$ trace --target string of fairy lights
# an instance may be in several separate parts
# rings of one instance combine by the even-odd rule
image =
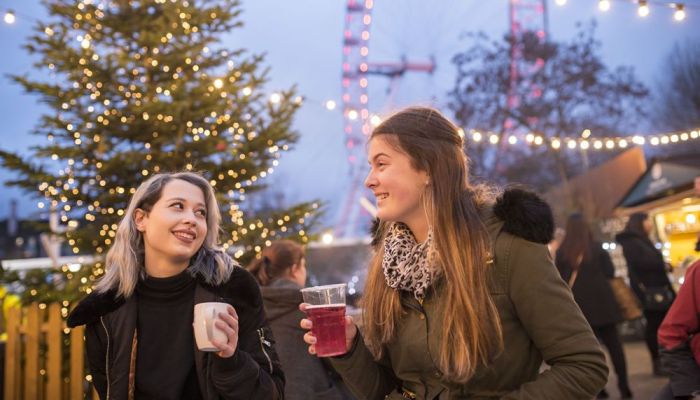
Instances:
[[[589,130],[585,130],[580,134],[566,134],[551,139],[533,132],[521,137],[514,135],[506,136],[496,132],[484,132],[480,130],[466,128],[460,131],[464,138],[473,142],[496,145],[505,140],[510,146],[524,143],[534,146],[548,146],[555,150],[608,150],[623,149],[633,145],[641,145],[662,146],[697,139],[699,129],[682,132],[654,133],[642,135],[630,135],[588,138],[591,134]],[[674,10],[674,20],[679,22],[686,20],[688,8],[697,8],[692,5],[657,1],[633,0],[637,7],[639,17],[648,17],[652,6],[664,6]],[[361,118],[359,110],[339,108],[337,100],[331,99],[316,101],[307,97],[298,96],[293,100],[300,105],[309,102],[318,104],[327,110],[340,112],[351,121]],[[245,187],[253,185],[256,180],[272,173],[272,167],[258,176],[251,176],[237,188],[238,192],[229,194],[235,200],[245,200]],[[201,127],[193,127],[188,121],[188,131],[192,132],[192,140],[197,141],[209,135],[216,136],[217,132]],[[10,9],[4,12],[4,21],[10,25],[16,22],[17,14]],[[282,93],[274,92],[269,95],[269,102],[276,105],[283,100]],[[89,49],[91,45],[89,34],[77,38],[82,48]],[[222,89],[224,82],[221,78],[214,78],[210,87],[210,91]],[[604,12],[611,9],[611,0],[598,0],[598,8]],[[371,126],[377,126],[382,120],[378,114],[371,114],[367,117]],[[125,90],[125,95],[138,97],[142,95],[135,92],[134,86]],[[251,87],[244,87],[240,93],[245,97],[253,94]],[[169,97],[172,88],[159,88],[158,93]],[[91,98],[96,99],[99,95],[99,82],[91,88],[95,93]],[[107,125],[110,121],[104,116],[98,116],[97,122]],[[172,121],[172,116],[164,115],[154,116],[167,122]],[[556,5],[563,6],[567,4],[567,0],[555,0]],[[75,144],[79,145],[83,140],[76,132]],[[195,72],[199,67],[193,61],[188,59]],[[49,26],[44,31],[49,36],[54,33]],[[244,128],[234,125],[231,129],[243,132]],[[174,71],[173,77],[175,80],[182,71]],[[236,177],[236,171],[227,171],[230,176]],[[147,120],[150,116],[145,113],[139,117]],[[163,64],[162,71],[168,72],[169,67]],[[105,180],[99,180],[100,186],[106,186]],[[122,116],[122,122],[126,122],[130,117]],[[150,171],[144,170],[142,175],[147,176]],[[102,113],[109,115],[110,111],[105,109]],[[280,150],[273,147],[269,151],[274,152]],[[95,106],[90,106],[88,111],[94,111]],[[65,109],[74,104],[64,104]],[[233,139],[240,138],[240,134],[236,134]],[[272,164],[276,167],[278,163],[276,159]],[[154,172],[158,172],[158,166],[154,166]],[[147,153],[146,158],[150,160],[151,155]],[[212,180],[212,185],[216,186],[216,180]],[[158,63],[154,58],[150,63]],[[232,61],[228,69],[233,69]],[[131,72],[138,74],[138,69]],[[620,0],[616,2],[631,2]],[[220,93],[225,97],[227,93]],[[100,140],[96,136],[93,140]],[[188,165],[188,170],[193,167]]]
[[[665,9],[671,11],[673,21],[677,22],[681,22],[685,21],[688,15],[688,9],[700,9],[700,5],[677,2],[671,2],[648,0],[598,0],[597,8],[602,12],[606,12],[610,11],[612,7],[612,3],[625,3],[635,5],[637,9],[637,15],[643,19],[651,15],[652,9]],[[558,6],[564,6],[569,2],[566,0],[554,0],[554,3]]]
[[[520,145],[524,144],[536,147],[547,146],[554,150],[582,150],[601,151],[623,149],[636,145],[640,146],[649,145],[654,147],[674,144],[700,139],[700,127],[697,129],[675,132],[637,134],[618,136],[593,136],[591,129],[585,129],[579,134],[569,134],[556,137],[549,137],[533,132],[528,133],[523,136],[519,135],[505,135],[499,132],[459,128],[459,135],[467,141],[475,144],[498,145],[503,141],[510,145]],[[336,100],[315,101],[304,97],[304,102],[313,102],[329,111],[337,111],[337,105]],[[376,126],[382,122],[382,117],[378,114],[371,113],[368,118],[371,125]],[[351,120],[359,119],[359,111],[350,109],[344,113]]]

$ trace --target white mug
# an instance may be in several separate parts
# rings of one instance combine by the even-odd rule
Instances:
[[[195,337],[198,348],[202,351],[220,351],[212,342],[213,339],[221,343],[227,343],[228,339],[224,331],[218,328],[214,323],[218,318],[218,313],[228,313],[227,308],[229,304],[221,302],[205,302],[194,305],[194,320],[193,324]]]

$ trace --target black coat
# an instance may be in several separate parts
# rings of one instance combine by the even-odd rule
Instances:
[[[262,288],[262,293],[267,316],[276,341],[276,348],[286,377],[285,394],[285,400],[341,400],[342,396],[340,389],[333,378],[334,373],[330,366],[324,366],[321,359],[308,353],[308,347],[303,340],[303,335],[307,332],[299,326],[300,320],[306,316],[298,308],[303,301],[299,285],[289,280],[279,279]]]
[[[230,303],[236,310],[239,318],[239,337],[237,349],[233,356],[225,359],[208,352],[199,351],[195,345],[193,349],[173,349],[173,351],[193,351],[199,384],[203,400],[231,399],[248,400],[258,399],[263,400],[283,398],[284,377],[273,343],[272,335],[265,318],[261,293],[252,275],[240,267],[235,267],[229,280],[220,286],[211,286],[198,279],[194,297],[195,304],[214,301]],[[88,363],[95,388],[102,399],[126,399],[132,387],[130,380],[133,364],[131,359],[137,346],[135,334],[137,322],[137,295],[132,295],[127,299],[114,297],[114,292],[101,293],[93,292],[74,309],[68,319],[68,327],[86,325],[85,333]]]
[[[593,242],[591,247],[579,266],[578,273],[572,289],[573,295],[589,324],[593,327],[615,324],[622,321],[621,312],[610,285],[609,280],[614,277],[614,266],[609,255],[598,242]],[[557,252],[556,259],[556,265],[563,279],[568,283],[571,278],[574,266],[564,261],[561,252]]]
[[[644,293],[640,283],[646,287],[668,287],[673,291],[671,284],[666,273],[665,261],[661,252],[655,248],[652,242],[646,237],[633,232],[624,231],[616,236],[616,241],[622,245],[624,254],[627,264],[631,287],[643,304],[644,300]]]

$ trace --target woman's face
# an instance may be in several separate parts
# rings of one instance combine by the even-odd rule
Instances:
[[[647,234],[650,234],[652,232],[653,228],[653,223],[651,219],[652,218],[647,217],[643,222],[643,226],[644,230]]]
[[[415,221],[425,218],[425,212],[421,199],[423,193],[429,182],[429,177],[427,173],[414,168],[408,155],[399,151],[381,135],[371,139],[368,148],[368,158],[370,165],[370,171],[365,181],[365,186],[374,192],[378,211],[377,217],[381,220],[387,221],[402,222],[412,227]]]
[[[155,260],[159,264],[166,263],[186,268],[192,256],[199,250],[202,245],[208,230],[207,226],[205,198],[204,194],[200,188],[184,180],[174,179],[167,183],[163,188],[160,199],[153,206],[150,212],[137,209],[134,219],[138,230],[143,233],[146,261],[146,266],[151,261]]]

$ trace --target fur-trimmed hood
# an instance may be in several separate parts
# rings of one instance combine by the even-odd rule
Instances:
[[[554,233],[554,218],[550,207],[547,202],[536,194],[532,192],[517,188],[509,188],[502,195],[498,197],[493,209],[493,213],[503,222],[503,230],[506,232],[530,241],[542,244],[546,244],[552,241]]]
[[[550,207],[547,202],[533,192],[518,188],[509,188],[502,193],[491,207],[486,207],[483,213],[484,221],[491,231],[494,225],[502,226],[503,231],[530,241],[542,244],[546,244],[552,241],[554,233],[554,218]],[[372,247],[377,245],[378,238],[379,220],[375,219],[371,225]]]

